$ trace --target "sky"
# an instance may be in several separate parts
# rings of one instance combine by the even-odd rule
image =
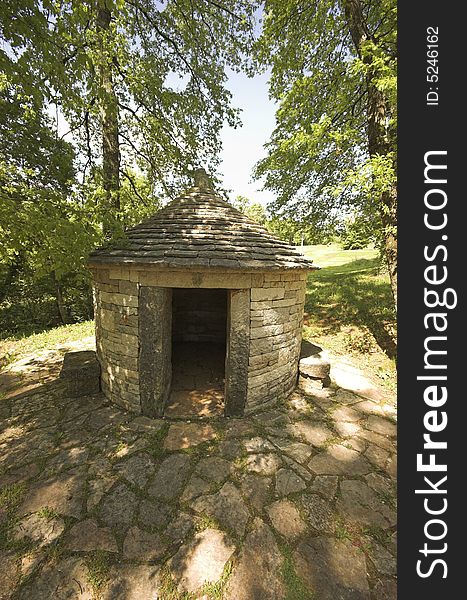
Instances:
[[[238,195],[247,196],[251,201],[260,203],[265,206],[275,198],[270,192],[261,191],[261,181],[252,182],[252,170],[257,161],[265,156],[266,152],[263,146],[269,139],[275,125],[275,103],[268,98],[268,73],[249,78],[245,74],[229,71],[227,86],[233,95],[232,102],[233,106],[243,109],[240,115],[243,127],[235,128],[224,126],[221,132],[222,146],[220,171],[224,174],[223,183],[224,188],[231,190],[231,200]]]

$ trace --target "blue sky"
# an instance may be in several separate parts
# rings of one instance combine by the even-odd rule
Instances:
[[[223,146],[220,169],[223,174],[223,184],[226,189],[230,189],[232,198],[238,195],[246,196],[251,200],[265,205],[273,199],[272,193],[261,191],[261,181],[252,182],[252,170],[256,162],[267,154],[262,146],[269,140],[275,125],[275,103],[268,98],[268,73],[249,78],[245,74],[229,71],[227,86],[233,95],[232,102],[234,106],[242,109],[241,118],[243,126],[236,129],[226,126],[222,129],[221,136]]]

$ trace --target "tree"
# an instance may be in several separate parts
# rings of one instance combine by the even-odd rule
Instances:
[[[234,199],[233,203],[234,207],[238,209],[248,217],[261,225],[265,225],[267,218],[266,210],[261,204],[251,201],[246,197],[239,195]]]
[[[101,158],[102,168],[101,184],[105,192],[100,197],[103,228],[110,234],[119,228],[122,221],[120,198],[121,181],[126,180],[132,185],[132,170],[136,167],[145,172],[155,187],[172,196],[193,165],[206,164],[212,171],[217,166],[220,130],[226,119],[231,126],[238,123],[238,114],[230,105],[231,95],[225,86],[227,65],[238,69],[252,41],[254,4],[247,0],[238,0],[233,6],[212,0],[95,0],[54,2],[50,1],[6,0],[0,8],[1,34],[8,46],[6,51],[0,49],[0,58],[11,79],[26,82],[32,95],[42,95],[46,102],[57,106],[69,124],[79,145],[82,171],[96,173],[92,166]]]
[[[3,276],[0,286],[0,297],[2,301],[9,296],[12,284],[26,273],[31,281],[48,278],[51,291],[55,297],[60,318],[65,323],[68,319],[67,310],[63,301],[62,278],[66,273],[81,271],[84,257],[96,239],[96,232],[89,224],[92,218],[80,204],[73,201],[73,188],[75,181],[74,154],[71,143],[58,139],[50,127],[50,121],[40,105],[20,87],[10,84],[4,76],[0,82],[0,232],[2,240],[0,251],[0,265]]]
[[[311,0],[302,4],[291,0],[266,0],[264,26],[258,46],[259,63],[271,65],[270,95],[281,103],[276,115],[277,125],[267,146],[268,156],[257,164],[256,177],[264,177],[265,187],[275,192],[278,198],[273,206],[275,213],[295,214],[304,211],[318,223],[337,218],[336,214],[356,211],[371,220],[381,239],[395,301],[397,297],[396,163],[396,0]]]
[[[360,215],[356,214],[348,217],[345,221],[343,230],[341,236],[341,242],[343,250],[353,250],[366,248],[374,239],[374,232],[372,228],[372,223],[370,222]]]

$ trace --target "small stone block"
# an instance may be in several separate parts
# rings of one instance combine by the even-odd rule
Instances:
[[[60,374],[60,378],[66,382],[68,390],[68,394],[73,397],[97,394],[100,390],[100,366],[94,351],[77,351],[75,352],[68,352],[65,356]]]

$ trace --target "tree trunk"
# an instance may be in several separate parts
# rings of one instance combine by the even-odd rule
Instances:
[[[103,222],[104,235],[110,237],[119,230],[120,212],[120,162],[118,105],[112,77],[112,60],[106,51],[105,37],[110,29],[111,13],[103,0],[99,4],[97,19],[97,26],[102,35],[101,40],[101,52],[99,68],[100,84],[100,108],[102,135],[102,156],[103,186],[105,194],[105,200]]]
[[[368,101],[367,106],[367,117],[368,149],[370,157],[378,156],[386,156],[395,150],[387,130],[388,104],[385,95],[375,86],[371,57],[366,54],[362,55],[361,49],[363,44],[370,39],[360,0],[342,0],[348,28],[357,52],[364,62],[370,66],[366,79]],[[397,192],[394,185],[391,190],[382,192],[379,205],[383,228],[384,250],[394,301],[397,305]]]

